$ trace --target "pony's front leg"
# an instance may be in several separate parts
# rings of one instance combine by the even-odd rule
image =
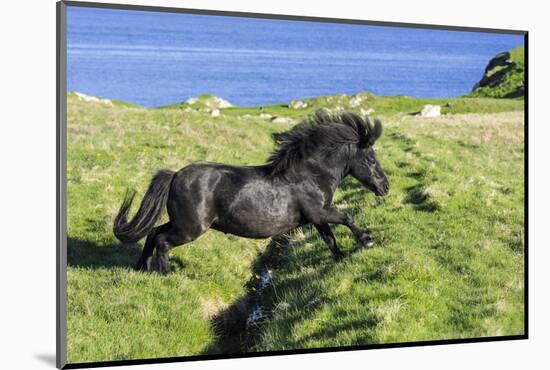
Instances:
[[[361,247],[366,247],[370,248],[375,244],[373,239],[366,230],[363,230],[356,226],[351,216],[340,212],[335,209],[331,207],[327,209],[323,209],[318,216],[320,223],[342,224],[348,227],[353,233],[354,237]]]
[[[322,238],[328,246],[333,255],[333,257],[336,261],[340,261],[344,257],[344,253],[338,248],[335,236],[332,232],[329,225],[325,223],[326,224],[316,224],[314,225],[317,230]]]

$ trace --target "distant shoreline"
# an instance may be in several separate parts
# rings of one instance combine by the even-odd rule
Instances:
[[[404,94],[390,95],[377,95],[369,91],[359,91],[354,93],[340,93],[305,97],[271,103],[267,101],[265,104],[245,105],[232,105],[237,108],[256,108],[272,106],[281,106],[288,105],[293,101],[302,101],[316,99],[324,97],[336,96],[351,97],[363,94],[371,94],[379,98],[405,98],[415,100],[431,100],[446,99],[451,100],[455,99],[468,98],[468,94],[447,97],[443,96],[435,97],[424,97],[412,96]],[[136,102],[125,100],[121,100],[116,98],[105,96],[99,96],[88,93],[84,91],[67,90],[67,94],[80,94],[100,99],[115,101],[145,108],[154,109],[177,106],[183,104],[187,101],[206,95],[215,97],[226,100],[225,96],[220,96],[206,92],[196,96],[183,97],[181,100],[171,103],[154,106],[143,105]]]
[[[524,110],[525,104],[523,98],[500,98],[467,96],[455,98],[430,98],[426,99],[403,96],[377,96],[371,93],[360,93],[351,95],[343,94],[302,99],[298,99],[282,104],[277,104],[247,107],[235,106],[230,102],[222,98],[206,94],[172,105],[150,108],[127,102],[91,96],[81,93],[71,92],[67,95],[70,101],[80,101],[84,103],[97,104],[107,107],[122,107],[150,110],[180,110],[186,114],[205,114],[214,117],[257,117],[267,120],[290,121],[303,119],[319,109],[325,109],[332,113],[337,113],[345,111],[353,111],[361,115],[389,115],[398,114],[417,115],[427,106],[433,106],[438,115],[465,113],[493,113]]]

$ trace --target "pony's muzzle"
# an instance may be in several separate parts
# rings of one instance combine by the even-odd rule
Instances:
[[[378,196],[384,196],[388,194],[389,190],[389,182],[386,181],[380,186],[377,187],[377,191],[374,193]]]

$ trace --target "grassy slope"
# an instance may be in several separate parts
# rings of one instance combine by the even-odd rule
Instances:
[[[274,283],[262,300],[273,313],[241,344],[241,350],[258,350],[521,333],[523,326],[523,126],[521,113],[453,115],[431,120],[392,114],[393,107],[383,108],[381,97],[376,110],[387,113],[385,134],[376,148],[393,187],[386,199],[376,198],[348,180],[337,195],[337,207],[354,215],[360,225],[372,227],[381,247],[357,252],[341,264],[335,264],[320,239],[308,231],[295,234],[296,241],[285,258],[275,261]],[[212,317],[238,305],[239,299],[254,292],[246,284],[254,274],[250,267],[266,249],[268,241],[250,240],[210,231],[197,241],[173,251],[172,261],[175,272],[169,276],[136,273],[128,269],[140,253],[138,246],[121,246],[111,234],[111,224],[126,187],[136,187],[142,195],[155,169],[166,167],[176,169],[196,160],[208,160],[242,164],[261,164],[272,147],[268,133],[287,129],[290,125],[273,123],[255,117],[243,118],[252,108],[229,108],[219,117],[173,109],[147,109],[119,104],[84,103],[69,95],[68,114],[68,264],[68,361],[77,362],[190,355],[224,350],[212,326]],[[463,110],[502,111],[521,109],[514,100],[465,99]],[[335,230],[343,249],[350,253],[354,243],[348,231],[338,226]],[[277,107],[277,114],[298,118],[310,112]],[[408,110],[418,110],[418,102],[391,97]],[[335,103],[320,100],[316,103],[335,107]]]
[[[496,56],[495,58],[503,57],[511,62],[509,66],[497,65],[485,72],[483,80],[487,80],[487,85],[476,88],[470,95],[473,97],[490,97],[495,98],[524,97],[524,45]]]
[[[121,246],[112,235],[111,224],[126,187],[136,187],[142,195],[156,169],[166,167],[176,169],[198,160],[222,160],[239,164],[261,163],[271,145],[268,133],[285,128],[260,121],[252,124],[245,120],[226,119],[223,123],[206,115],[183,114],[176,110],[157,110],[120,106],[110,107],[100,103],[85,103],[69,96],[68,113],[68,286],[68,350],[70,362],[125,359],[198,354],[214,339],[209,318],[244,293],[243,283],[249,276],[249,264],[268,242],[238,238],[211,231],[191,245],[174,251],[176,273],[167,277],[136,273],[128,270],[140,254],[138,246]]]
[[[352,253],[355,244],[346,227],[333,227],[343,249],[352,255],[344,263],[334,264],[327,249],[313,230],[298,236],[288,255],[275,271],[271,291],[264,300],[273,313],[248,342],[253,350],[265,350],[303,348],[519,334],[523,334],[523,151],[522,116],[519,112],[495,115],[466,115],[435,121],[423,121],[415,119],[387,120],[385,135],[377,145],[377,154],[391,181],[390,195],[384,199],[377,199],[352,180],[344,182],[335,200],[338,208],[353,215],[358,224],[371,227],[380,247]]]

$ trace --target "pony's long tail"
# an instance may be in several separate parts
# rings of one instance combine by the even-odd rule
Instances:
[[[132,243],[136,242],[148,234],[161,216],[163,211],[166,206],[170,187],[172,179],[175,173],[174,171],[164,169],[157,172],[153,178],[138,210],[134,216],[129,222],[127,219],[130,208],[136,194],[134,190],[127,192],[119,211],[114,220],[113,231],[118,240],[124,243]]]

